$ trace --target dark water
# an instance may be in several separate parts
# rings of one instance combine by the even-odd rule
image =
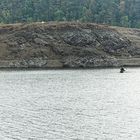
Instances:
[[[31,71],[1,71],[0,74],[0,140],[140,140],[140,68],[127,69],[127,73],[120,74],[118,69],[83,70],[65,70]]]

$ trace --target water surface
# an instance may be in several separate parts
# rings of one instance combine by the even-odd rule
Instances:
[[[129,69],[128,68],[126,73],[120,74],[118,69],[73,70],[64,70],[20,71],[0,71],[0,139],[3,140],[140,140],[140,68],[133,68]]]

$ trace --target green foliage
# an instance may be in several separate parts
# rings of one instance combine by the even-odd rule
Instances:
[[[0,0],[0,23],[10,23],[25,22],[46,21],[73,21],[92,22],[106,24],[119,26],[130,27],[135,27],[140,28],[140,0]]]
[[[54,14],[55,15],[55,19],[58,21],[62,21],[65,20],[64,13],[63,11],[58,9]]]
[[[125,27],[129,27],[129,21],[128,16],[122,16],[121,21],[121,25]]]
[[[140,28],[140,20],[138,23],[137,21],[136,28]]]

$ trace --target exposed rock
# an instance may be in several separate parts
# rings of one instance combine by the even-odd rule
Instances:
[[[79,46],[94,45],[96,45],[96,37],[92,35],[89,33],[87,33],[82,30],[80,31],[72,31],[64,33],[62,37],[65,42],[70,45]]]
[[[45,41],[39,38],[35,38],[34,41],[36,44],[41,45],[47,45],[49,44]]]
[[[65,67],[72,68],[79,68],[108,67],[116,67],[122,65],[140,65],[139,61],[140,59],[140,30],[136,29],[131,29],[115,27],[109,27],[109,26],[93,24],[89,23],[85,24],[75,23],[43,23],[45,24],[37,23],[32,24],[16,25],[10,25],[0,26],[0,67],[6,67],[23,68],[21,67],[30,68],[28,67],[35,68],[61,68]]]

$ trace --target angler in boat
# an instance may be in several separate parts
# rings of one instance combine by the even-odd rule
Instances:
[[[124,73],[125,71],[125,70],[122,66],[120,69],[120,73]]]

